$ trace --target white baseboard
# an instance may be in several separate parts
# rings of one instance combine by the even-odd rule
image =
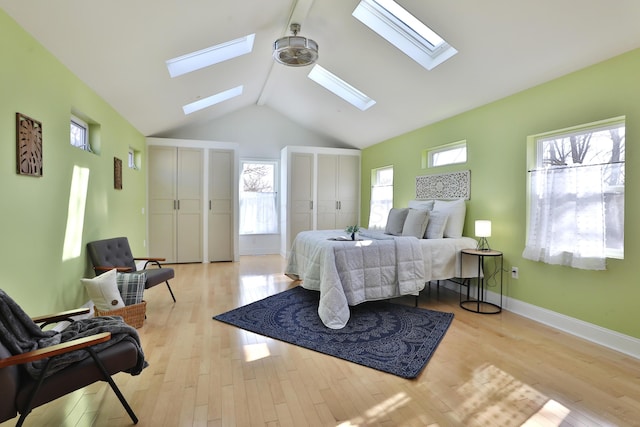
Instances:
[[[614,350],[625,354],[635,358],[640,359],[640,339],[633,337],[574,318],[509,297],[503,297],[503,309],[573,335]],[[460,285],[449,281],[441,281],[441,285],[455,292],[460,292]],[[487,291],[487,300],[494,302],[499,301],[499,295],[491,291]]]
[[[272,248],[250,248],[246,249],[241,249],[239,253],[240,256],[254,256],[271,255],[275,255],[279,254],[279,251]]]

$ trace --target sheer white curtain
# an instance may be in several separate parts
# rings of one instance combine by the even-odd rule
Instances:
[[[240,234],[266,234],[277,233],[278,229],[278,221],[276,203],[277,193],[273,192],[250,192],[240,191]]]
[[[368,226],[369,229],[378,230],[384,230],[386,225],[388,214],[393,205],[393,185],[386,185],[382,186],[376,186],[372,187],[369,219]]]
[[[604,270],[606,266],[606,233],[604,183],[604,168],[612,165],[596,165],[594,166],[564,167],[535,170],[530,173],[530,202],[528,235],[523,257],[531,260],[593,270]]]

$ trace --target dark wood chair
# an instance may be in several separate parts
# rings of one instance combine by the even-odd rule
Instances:
[[[138,258],[133,256],[128,241],[127,237],[115,237],[117,238],[104,239],[87,243],[88,254],[92,262],[96,276],[115,268],[119,271],[124,272],[144,272],[146,276],[145,289],[148,289],[162,283],[166,283],[168,289],[175,304],[176,300],[169,283],[170,279],[174,278],[174,269],[161,266],[165,258]],[[146,261],[143,270],[137,270],[136,261]]]
[[[21,414],[16,426],[21,426],[30,412],[37,407],[98,381],[108,382],[135,425],[138,421],[136,415],[111,377],[117,373],[134,369],[138,363],[138,350],[132,341],[122,340],[97,352],[92,346],[109,341],[111,337],[110,331],[101,333],[24,353],[12,355],[0,338],[0,388],[1,392],[0,405],[0,423]],[[63,368],[50,375],[47,372],[51,358],[75,351],[86,351],[91,356]],[[36,324],[43,325],[65,321],[74,321],[70,317],[90,313],[86,308],[33,319]],[[33,378],[24,368],[24,364],[44,359],[48,359],[39,378]]]

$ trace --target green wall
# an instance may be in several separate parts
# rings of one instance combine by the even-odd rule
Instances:
[[[79,278],[93,276],[86,254],[86,241],[121,235],[128,236],[134,253],[145,253],[146,216],[141,213],[146,203],[146,175],[143,164],[140,171],[127,168],[128,148],[133,147],[146,159],[145,138],[112,108],[83,83],[11,19],[4,11],[0,9],[0,53],[3,57],[0,73],[0,194],[2,219],[0,223],[0,263],[2,271],[0,287],[21,304],[29,314],[34,315],[74,308],[88,300]],[[16,146],[15,115],[17,111],[43,123],[43,176],[39,178],[16,174]],[[97,154],[89,153],[69,145],[71,111],[82,113],[100,126]],[[86,203],[79,205],[71,193],[74,167],[88,169],[88,189],[86,193]],[[123,190],[114,190],[113,169],[114,156],[123,160]],[[67,226],[70,203],[76,212],[84,209],[84,216]],[[78,244],[66,246],[75,250],[64,252],[64,244],[75,233]]]
[[[635,220],[640,214],[640,196],[636,171],[640,171],[640,157],[634,154],[640,131],[640,50],[636,50],[476,109],[383,142],[364,150],[362,154],[362,224],[368,221],[371,178],[371,169],[389,165],[394,165],[394,206],[403,208],[415,195],[415,176],[470,169],[472,186],[465,227],[465,235],[473,236],[473,221],[477,219],[492,219],[492,236],[489,240],[492,247],[504,252],[505,268],[519,267],[519,280],[511,279],[509,272],[505,274],[506,293],[509,297],[625,334],[640,338],[640,311],[636,308],[640,297],[636,264],[640,259],[640,251],[637,237],[640,233],[640,224]],[[522,258],[526,231],[526,136],[609,118],[626,115],[626,145],[625,260],[607,260],[607,270],[599,272],[581,270],[529,261]],[[431,169],[421,169],[421,155],[424,149],[466,139],[468,148],[467,164]]]

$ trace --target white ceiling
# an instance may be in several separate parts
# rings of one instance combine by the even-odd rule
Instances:
[[[71,0],[0,0],[0,6],[72,71],[145,135],[154,137],[189,124],[201,124],[254,104],[267,106],[303,126],[360,149],[501,98],[622,53],[640,47],[640,0],[397,0],[404,7],[446,39],[460,53],[428,72],[351,16],[359,0],[113,0],[103,1]],[[273,40],[289,34],[289,22],[299,22],[303,26],[299,35],[314,39],[319,45],[319,64],[376,100],[376,105],[363,113],[305,77],[311,67],[293,68],[274,63],[271,56]],[[253,53],[172,79],[165,66],[165,60],[256,32]],[[183,104],[244,84],[244,95],[187,116],[182,113]]]

